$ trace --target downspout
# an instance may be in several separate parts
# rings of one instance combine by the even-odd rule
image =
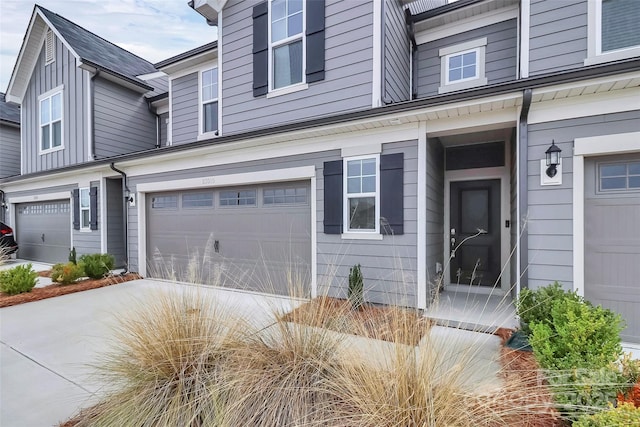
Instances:
[[[95,161],[97,158],[96,154],[95,129],[95,85],[94,81],[100,74],[100,70],[97,69],[93,76],[91,77],[90,82],[90,88],[89,88],[91,96],[90,100],[91,104],[91,156]]]
[[[416,75],[414,68],[414,63],[416,63],[414,57],[417,50],[417,43],[415,37],[414,23],[413,23],[411,11],[408,8],[404,10],[405,14],[405,24],[411,46],[409,53],[409,99],[410,101],[418,97],[415,95],[414,86],[414,75]]]
[[[123,239],[125,250],[125,270],[123,274],[127,273],[129,268],[129,258],[128,235],[128,209],[127,204],[130,200],[130,190],[127,184],[127,175],[122,171],[116,168],[113,162],[110,164],[110,168],[114,171],[118,173],[122,176],[122,190],[124,202],[122,216],[123,214]]]
[[[523,102],[519,120],[519,126],[518,164],[518,230],[520,243],[518,244],[519,252],[518,265],[519,282],[518,291],[523,288],[528,288],[528,189],[528,126],[528,116],[532,99],[532,89],[528,88],[523,91]]]

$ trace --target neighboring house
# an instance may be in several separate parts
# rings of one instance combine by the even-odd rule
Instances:
[[[168,78],[168,94],[151,97],[159,131],[148,130],[159,147],[132,154],[119,153],[84,164],[66,163],[61,170],[23,170],[23,176],[1,180],[14,222],[28,196],[68,191],[71,177],[92,173],[99,189],[120,176],[110,166],[127,173],[125,183],[132,198],[126,210],[128,266],[146,275],[194,276],[212,283],[227,278],[226,285],[282,293],[291,277],[298,278],[306,294],[346,295],[348,268],[361,263],[368,300],[427,308],[441,273],[447,291],[514,294],[524,286],[535,288],[557,280],[591,300],[621,312],[628,324],[622,338],[640,343],[640,290],[635,283],[640,274],[640,38],[635,26],[640,18],[640,2],[625,0],[460,0],[448,4],[439,0],[286,1],[194,0],[191,5],[218,27],[218,41],[155,64]],[[33,111],[13,80],[7,93],[22,100],[23,111]],[[102,228],[101,249],[109,249],[110,224]],[[546,151],[561,158],[549,167],[546,163]],[[23,132],[23,145],[37,146],[38,142]],[[79,234],[68,232],[77,248]]]
[[[5,93],[0,93],[0,178],[8,177],[20,174],[20,110],[18,104],[12,104],[5,102]],[[4,198],[4,194],[0,189],[0,221],[5,221],[6,211],[8,207]]]

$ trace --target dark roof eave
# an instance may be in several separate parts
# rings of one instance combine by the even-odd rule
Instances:
[[[283,125],[189,143],[136,152],[56,169],[8,178],[0,179],[0,183],[14,181],[95,166],[107,165],[113,162],[120,162],[139,159],[144,157],[188,150],[214,144],[215,145],[288,132],[307,129],[319,126],[343,123],[355,120],[379,117],[385,115],[441,105],[463,100],[472,100],[491,95],[498,95],[524,89],[532,89],[555,84],[566,83],[592,77],[600,77],[625,72],[640,70],[640,59],[635,58],[610,64],[589,66],[576,71],[566,71],[549,75],[533,77],[505,83],[501,83],[460,92],[398,103],[376,108]]]
[[[487,0],[458,0],[458,1],[441,6],[415,15],[411,15],[411,22],[418,22],[424,20],[447,13],[456,10],[460,9],[473,4],[480,3]]]
[[[110,69],[104,67],[89,60],[85,58],[80,58],[80,61],[84,64],[86,64],[99,70],[102,72],[105,72],[134,85],[138,86],[146,91],[153,91],[154,87],[148,85],[137,79],[134,79]]]
[[[164,92],[164,93],[150,97],[147,98],[147,101],[151,103],[167,98],[168,98],[169,94],[168,92]]]
[[[154,67],[158,69],[165,67],[189,58],[214,49],[217,49],[217,41],[214,41],[204,45],[182,53],[154,64]]]

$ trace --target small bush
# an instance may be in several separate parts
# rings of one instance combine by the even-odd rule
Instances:
[[[31,263],[24,265],[20,265],[5,271],[0,271],[0,290],[5,293],[12,295],[31,291],[36,284],[38,275],[33,269]]]
[[[350,270],[349,276],[348,293],[348,298],[354,310],[359,310],[362,306],[364,301],[364,297],[363,293],[364,291],[363,276],[362,276],[360,264],[358,264],[353,266]]]
[[[581,417],[575,422],[573,423],[573,427],[598,427],[621,426],[636,426],[640,425],[640,408],[635,408],[631,403],[623,403],[615,408],[611,407],[608,409],[592,415],[585,415]]]
[[[80,264],[83,268],[85,275],[93,279],[98,279],[102,278],[114,268],[115,260],[113,256],[109,254],[90,254],[80,256]]]
[[[558,282],[554,282],[553,284],[536,290],[523,289],[520,294],[517,303],[517,312],[521,321],[522,330],[528,337],[531,333],[531,323],[543,323],[550,324],[551,320],[551,311],[553,306],[556,301],[567,299],[578,301],[583,301],[581,297],[575,292],[565,291]]]
[[[60,263],[56,264],[52,267],[51,276],[52,281],[65,285],[71,284],[84,275],[82,267],[71,262],[64,264]]]

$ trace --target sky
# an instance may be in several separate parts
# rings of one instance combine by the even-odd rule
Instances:
[[[188,0],[37,0],[39,5],[66,18],[105,39],[153,63],[160,61],[210,42],[217,38],[217,29],[206,24],[205,19],[187,5]],[[5,93],[33,11],[34,2],[26,0],[0,0],[0,91]]]

